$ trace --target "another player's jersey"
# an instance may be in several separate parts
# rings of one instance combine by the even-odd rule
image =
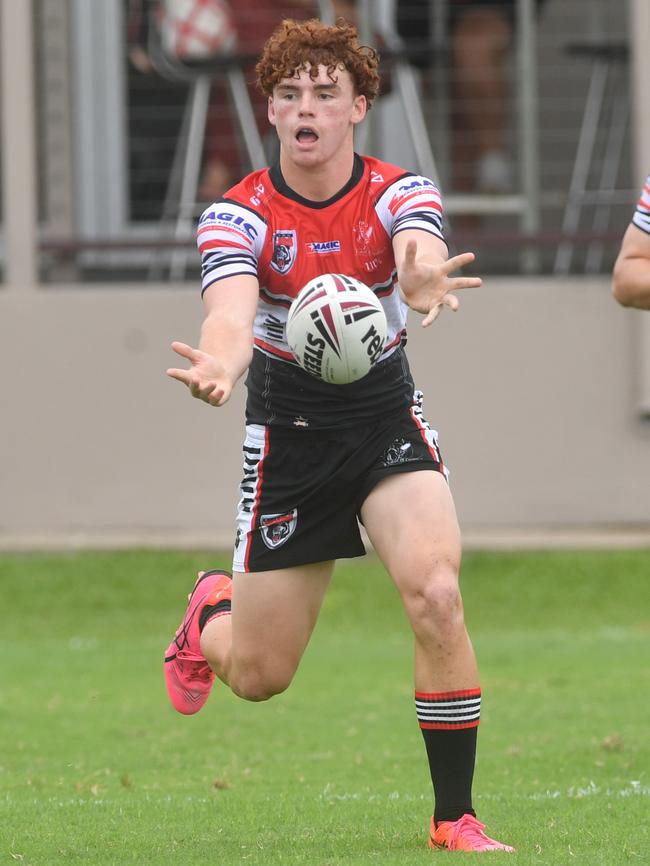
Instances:
[[[351,180],[331,199],[320,203],[304,199],[287,186],[278,166],[252,173],[204,212],[199,223],[197,243],[202,257],[202,291],[218,280],[235,275],[250,274],[259,281],[259,301],[254,327],[255,349],[247,380],[248,391],[247,422],[321,428],[369,420],[411,403],[413,386],[404,352],[407,308],[400,297],[391,238],[400,230],[416,228],[443,238],[441,194],[431,180],[372,158],[355,156]],[[342,273],[357,278],[370,287],[381,300],[387,318],[388,334],[382,360],[359,382],[343,386],[325,384],[301,370],[286,342],[286,319],[292,301],[305,283],[324,273]]]
[[[644,231],[650,234],[650,176],[648,176],[640,196],[635,213],[632,220],[633,224]]]

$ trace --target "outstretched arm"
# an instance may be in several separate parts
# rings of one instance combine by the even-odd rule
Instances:
[[[427,327],[436,319],[444,305],[455,311],[459,308],[459,300],[452,292],[463,288],[480,287],[482,280],[477,277],[449,277],[451,273],[475,260],[474,253],[466,253],[447,259],[447,247],[443,241],[429,233],[414,229],[398,232],[393,239],[393,245],[399,284],[405,301],[411,309],[424,315],[422,326]]]
[[[253,326],[258,300],[258,282],[254,277],[241,275],[217,281],[208,287],[204,294],[206,317],[203,323],[198,349],[179,342],[172,343],[173,351],[191,363],[189,369],[171,368],[167,370],[167,375],[185,384],[193,396],[213,406],[222,406],[227,402],[236,383],[251,363],[253,348]]]
[[[621,248],[615,264],[613,274],[612,291],[615,298],[622,306],[650,310],[650,235],[633,224],[629,224],[623,239]]]

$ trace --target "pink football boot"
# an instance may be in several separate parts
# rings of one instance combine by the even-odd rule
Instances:
[[[433,817],[431,821],[429,843],[429,847],[463,851],[484,851],[501,850],[514,853],[514,848],[499,842],[490,838],[484,833],[485,825],[481,823],[473,816],[465,813],[459,820],[453,822],[443,821],[436,825]]]
[[[188,606],[183,620],[172,642],[165,653],[164,664],[165,681],[169,696],[173,706],[178,712],[188,715],[198,712],[207,700],[215,678],[214,674],[200,650],[200,635],[199,620],[201,613],[206,606],[213,606],[222,601],[230,601],[232,594],[232,580],[229,572],[214,570],[200,573],[193,589],[188,598]]]

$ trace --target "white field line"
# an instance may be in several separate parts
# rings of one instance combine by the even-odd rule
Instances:
[[[552,789],[524,794],[517,792],[517,799],[532,801],[559,800],[574,800],[587,798],[620,799],[640,797],[650,797],[650,784],[643,784],[637,780],[631,780],[625,787],[620,788],[598,785],[592,781],[585,786],[571,786],[564,790]],[[409,792],[392,791],[386,794],[367,792],[337,792],[328,784],[316,798],[319,802],[332,803],[351,801],[366,803],[383,803],[391,801],[400,801],[409,802],[430,801],[431,797],[430,793],[417,795]],[[124,807],[124,800],[120,798],[108,798],[97,796],[84,797],[79,796],[70,798],[49,797],[45,799],[34,798],[33,803],[42,806],[46,804],[57,807],[84,806],[115,806]],[[147,802],[162,803],[172,803],[185,802],[199,804],[214,803],[213,798],[189,795],[179,798],[169,795],[155,795],[148,793],[143,797]],[[488,801],[506,801],[511,797],[502,793],[478,793],[474,799]],[[8,804],[14,798],[7,791],[0,799]]]
[[[591,780],[586,786],[571,786],[565,790],[553,789],[537,792],[530,792],[526,794],[517,793],[517,798],[533,801],[545,800],[578,799],[589,797],[615,798],[646,797],[650,796],[650,785],[644,784],[637,780],[631,780],[626,787],[618,788],[598,785]],[[337,792],[327,786],[317,798],[325,802],[334,802],[352,800],[366,802],[383,802],[393,800],[418,801],[430,799],[430,794],[417,795],[395,791],[385,794],[376,794],[365,792]],[[500,793],[492,794],[479,794],[475,798],[479,800],[506,800],[510,798],[506,795]]]

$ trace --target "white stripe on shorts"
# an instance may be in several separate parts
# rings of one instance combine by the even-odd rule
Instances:
[[[247,572],[247,561],[253,536],[255,519],[258,510],[261,493],[263,473],[263,463],[267,448],[268,440],[268,433],[265,425],[246,425],[246,434],[243,446],[243,474],[240,486],[240,497],[237,513],[237,527],[233,559],[233,571]]]
[[[414,393],[410,414],[419,430],[424,441],[434,458],[442,467],[444,476],[448,481],[449,473],[441,458],[440,452],[438,446],[438,431],[432,428],[423,416],[423,392],[417,389]]]

